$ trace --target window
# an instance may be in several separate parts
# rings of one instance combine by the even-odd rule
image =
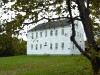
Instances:
[[[32,40],[33,38],[33,32],[32,34]]]
[[[36,51],[38,49],[38,45],[36,43]]]
[[[36,32],[36,39],[38,36],[38,32]]]
[[[74,44],[74,49],[76,49],[76,46]]]
[[[62,43],[62,49],[64,49],[64,43]]]
[[[50,34],[51,37],[53,35],[53,31],[51,29]]]
[[[58,43],[55,43],[55,49],[58,49]]]
[[[68,37],[68,33],[65,33],[65,36]]]
[[[31,44],[31,50],[33,50],[33,44]]]
[[[80,34],[80,39],[81,37],[81,32]]]
[[[73,51],[74,49],[74,43],[73,45]]]
[[[44,46],[47,46],[47,42],[46,41]]]
[[[81,33],[81,37],[84,37],[83,33],[82,35]]]
[[[26,34],[26,37],[28,37],[28,34]]]
[[[61,34],[62,35],[64,35],[64,29],[62,29]]]
[[[42,37],[42,32],[40,32],[40,37]]]
[[[52,49],[52,43],[50,43],[50,49]]]
[[[47,37],[47,29],[45,32],[45,37]]]
[[[84,45],[82,43],[82,49],[84,49]]]
[[[76,28],[78,29],[78,24],[76,24]]]
[[[56,30],[55,33],[56,37],[58,33],[58,30]]]
[[[40,49],[42,49],[42,44],[40,44]]]
[[[79,37],[79,32],[77,32],[77,37]]]

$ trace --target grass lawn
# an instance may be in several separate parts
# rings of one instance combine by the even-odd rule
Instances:
[[[0,75],[91,75],[91,66],[89,61],[84,57],[80,55],[76,55],[60,56],[28,56],[24,55],[26,56],[21,56],[5,57],[1,57],[0,60]]]

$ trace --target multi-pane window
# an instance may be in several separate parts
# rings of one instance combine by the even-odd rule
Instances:
[[[47,29],[45,32],[45,37],[47,37]]]
[[[81,37],[81,32],[80,34],[80,39]]]
[[[52,43],[50,43],[50,49],[52,49]]]
[[[73,45],[73,51],[74,49],[74,43]]]
[[[63,42],[61,46],[62,48],[63,50],[64,48],[64,44]]]
[[[55,49],[58,49],[58,43],[55,43]]]
[[[64,29],[62,29],[61,34],[62,35],[64,35]]]
[[[84,37],[83,33],[82,35],[81,33],[81,37]]]
[[[36,51],[38,49],[38,45],[36,43]]]
[[[33,32],[32,34],[32,40],[33,38]]]
[[[38,32],[36,32],[36,39],[38,36]]]
[[[33,50],[33,44],[31,44],[31,50]]]
[[[77,32],[77,37],[79,37],[79,32]]]
[[[53,31],[51,29],[50,34],[51,37],[53,35]]]
[[[56,30],[55,33],[56,37],[58,34],[58,30]]]
[[[40,37],[42,37],[42,32],[40,32]]]
[[[40,44],[40,49],[42,49],[42,44]]]

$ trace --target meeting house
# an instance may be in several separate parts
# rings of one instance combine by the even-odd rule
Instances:
[[[61,55],[76,54],[80,54],[80,52],[70,39],[70,38],[72,34],[72,25],[70,21],[68,20],[70,19],[63,19],[65,20],[54,21],[41,24],[40,24],[29,30],[28,29],[27,36],[27,55]],[[74,21],[75,25],[75,31],[76,35],[75,38],[77,42],[83,50],[85,49],[84,34],[84,32],[81,21],[74,20],[76,21]]]

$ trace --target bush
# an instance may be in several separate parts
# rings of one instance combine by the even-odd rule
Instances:
[[[0,56],[8,56],[21,55],[25,55],[26,53],[26,41],[19,39],[15,37],[9,37],[9,36],[5,34],[1,34],[3,35],[0,35]]]

